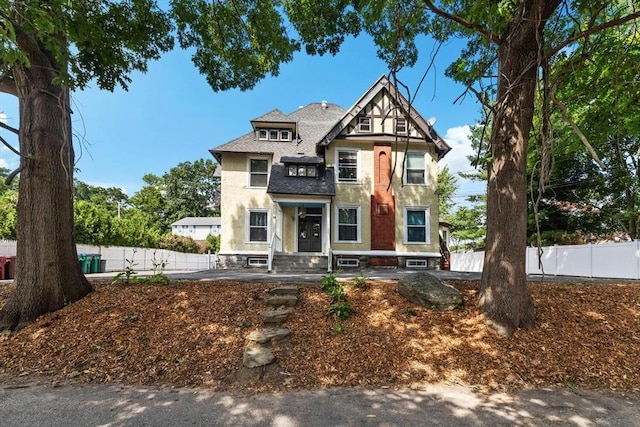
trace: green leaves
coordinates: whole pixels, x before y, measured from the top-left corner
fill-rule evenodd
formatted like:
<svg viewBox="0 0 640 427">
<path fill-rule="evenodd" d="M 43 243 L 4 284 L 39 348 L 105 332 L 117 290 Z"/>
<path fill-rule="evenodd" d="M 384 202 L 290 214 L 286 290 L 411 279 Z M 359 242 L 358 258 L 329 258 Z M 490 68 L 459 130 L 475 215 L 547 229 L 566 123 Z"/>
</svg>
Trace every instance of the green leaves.
<svg viewBox="0 0 640 427">
<path fill-rule="evenodd" d="M 200 0 L 171 0 L 172 16 L 176 23 L 178 40 L 183 49 L 194 49 L 193 62 L 213 89 L 217 91 L 238 87 L 243 90 L 250 89 L 267 74 L 278 75 L 280 64 L 288 62 L 293 58 L 293 53 L 299 49 L 299 44 L 288 36 L 284 20 L 280 13 L 281 2 L 264 0 L 238 0 L 230 2 L 208 2 Z"/>
</svg>

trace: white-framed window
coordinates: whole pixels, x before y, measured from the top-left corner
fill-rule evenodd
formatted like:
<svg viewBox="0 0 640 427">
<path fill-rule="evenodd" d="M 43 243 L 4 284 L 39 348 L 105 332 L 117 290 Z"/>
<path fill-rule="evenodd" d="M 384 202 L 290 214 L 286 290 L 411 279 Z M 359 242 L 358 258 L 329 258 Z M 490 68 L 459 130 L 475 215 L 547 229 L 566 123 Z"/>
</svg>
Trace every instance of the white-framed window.
<svg viewBox="0 0 640 427">
<path fill-rule="evenodd" d="M 367 117 L 359 117 L 358 120 L 358 130 L 361 132 L 370 132 L 371 130 L 371 118 Z"/>
<path fill-rule="evenodd" d="M 271 129 L 273 130 L 269 130 L 269 140 L 275 141 L 279 140 L 280 136 L 280 134 L 278 130 Z"/>
<path fill-rule="evenodd" d="M 336 213 L 337 223 L 335 240 L 339 242 L 360 242 L 361 238 L 361 211 L 359 206 L 336 206 Z"/>
<path fill-rule="evenodd" d="M 288 130 L 281 130 L 280 133 L 280 139 L 284 141 L 288 141 L 291 140 L 291 132 Z"/>
<path fill-rule="evenodd" d="M 355 149 L 341 149 L 336 151 L 336 161 L 338 172 L 338 176 L 337 178 L 338 182 L 357 183 L 358 179 L 359 154 L 359 150 Z"/>
<path fill-rule="evenodd" d="M 406 184 L 423 185 L 427 184 L 428 169 L 427 165 L 428 157 L 426 153 L 422 152 L 408 152 L 405 164 L 404 183 Z"/>
<path fill-rule="evenodd" d="M 266 158 L 251 158 L 248 160 L 249 164 L 249 187 L 266 187 L 268 180 L 269 160 Z"/>
<path fill-rule="evenodd" d="M 407 122 L 405 118 L 397 118 L 396 121 L 396 129 L 395 129 L 397 134 L 406 134 L 407 132 Z"/>
<path fill-rule="evenodd" d="M 267 140 L 268 138 L 268 131 L 265 129 L 262 129 L 258 130 L 258 136 L 259 140 Z"/>
<path fill-rule="evenodd" d="M 265 209 L 249 209 L 247 212 L 247 241 L 252 242 L 268 242 L 268 238 L 269 224 L 268 226 L 269 211 Z"/>
<path fill-rule="evenodd" d="M 426 244 L 430 243 L 430 229 L 429 225 L 430 221 L 430 211 L 428 207 L 416 206 L 414 207 L 405 207 L 404 211 L 405 235 L 405 243 L 412 244 Z"/>
</svg>

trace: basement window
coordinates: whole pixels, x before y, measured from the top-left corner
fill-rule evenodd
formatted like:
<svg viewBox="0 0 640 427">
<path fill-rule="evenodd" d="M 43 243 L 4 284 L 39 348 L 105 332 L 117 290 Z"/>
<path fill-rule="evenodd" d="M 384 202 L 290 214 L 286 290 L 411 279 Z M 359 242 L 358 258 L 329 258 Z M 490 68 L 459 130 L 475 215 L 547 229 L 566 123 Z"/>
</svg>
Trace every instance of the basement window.
<svg viewBox="0 0 640 427">
<path fill-rule="evenodd" d="M 248 258 L 247 265 L 253 267 L 258 267 L 267 266 L 267 259 L 265 258 Z"/>
<path fill-rule="evenodd" d="M 359 259 L 355 258 L 339 258 L 337 261 L 337 265 L 340 267 L 359 267 Z"/>
<path fill-rule="evenodd" d="M 406 262 L 406 268 L 427 268 L 427 260 L 423 259 L 407 259 Z"/>
</svg>

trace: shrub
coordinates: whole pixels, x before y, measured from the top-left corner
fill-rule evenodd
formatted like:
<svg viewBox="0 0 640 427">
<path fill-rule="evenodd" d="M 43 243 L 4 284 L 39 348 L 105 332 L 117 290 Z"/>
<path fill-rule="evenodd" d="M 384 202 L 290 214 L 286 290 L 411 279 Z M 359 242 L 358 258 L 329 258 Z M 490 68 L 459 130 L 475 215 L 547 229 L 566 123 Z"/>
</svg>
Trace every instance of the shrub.
<svg viewBox="0 0 640 427">
<path fill-rule="evenodd" d="M 179 252 L 188 253 L 197 253 L 199 252 L 197 243 L 190 237 L 186 236 L 168 235 L 161 239 L 158 245 L 160 249 L 165 249 Z"/>
</svg>

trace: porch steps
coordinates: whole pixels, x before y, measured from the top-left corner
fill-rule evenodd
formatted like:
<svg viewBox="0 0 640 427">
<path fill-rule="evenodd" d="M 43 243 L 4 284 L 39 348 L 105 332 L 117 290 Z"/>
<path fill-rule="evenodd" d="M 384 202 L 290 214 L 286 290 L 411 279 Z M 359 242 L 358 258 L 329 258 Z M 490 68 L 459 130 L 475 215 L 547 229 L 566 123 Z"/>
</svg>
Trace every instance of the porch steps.
<svg viewBox="0 0 640 427">
<path fill-rule="evenodd" d="M 291 272 L 305 272 L 309 273 L 314 272 L 326 272 L 328 268 L 328 260 L 327 256 L 319 254 L 274 254 L 273 263 L 272 268 L 274 272 L 282 273 Z"/>
</svg>

